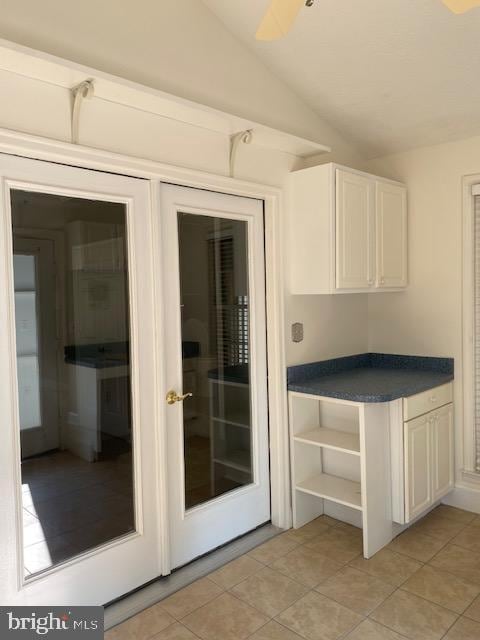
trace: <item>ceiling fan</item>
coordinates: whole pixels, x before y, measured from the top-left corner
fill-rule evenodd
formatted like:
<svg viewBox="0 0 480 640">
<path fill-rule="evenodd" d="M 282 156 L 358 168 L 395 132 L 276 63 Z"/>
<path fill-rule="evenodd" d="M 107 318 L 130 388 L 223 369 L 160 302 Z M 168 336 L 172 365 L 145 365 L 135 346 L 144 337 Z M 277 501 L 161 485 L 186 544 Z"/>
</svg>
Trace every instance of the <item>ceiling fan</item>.
<svg viewBox="0 0 480 640">
<path fill-rule="evenodd" d="M 279 39 L 286 35 L 291 28 L 302 6 L 310 7 L 314 4 L 314 0 L 271 0 L 270 5 L 260 24 L 256 34 L 256 39 L 268 41 Z M 464 13 L 477 6 L 480 6 L 480 0 L 442 0 L 445 5 L 454 13 L 459 14 Z"/>
</svg>

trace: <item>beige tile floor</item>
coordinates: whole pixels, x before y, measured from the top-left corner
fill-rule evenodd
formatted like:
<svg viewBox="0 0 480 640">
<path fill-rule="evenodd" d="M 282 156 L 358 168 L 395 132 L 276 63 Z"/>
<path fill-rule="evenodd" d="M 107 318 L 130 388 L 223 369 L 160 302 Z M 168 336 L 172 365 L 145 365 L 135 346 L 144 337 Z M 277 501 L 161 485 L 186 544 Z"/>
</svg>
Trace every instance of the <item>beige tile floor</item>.
<svg viewBox="0 0 480 640">
<path fill-rule="evenodd" d="M 371 559 L 365 561 L 361 554 L 361 531 L 325 516 L 321 517 L 299 530 L 283 533 L 105 633 L 107 640 L 324 640 L 480 640 L 480 516 L 442 505 L 432 512 Z"/>
</svg>

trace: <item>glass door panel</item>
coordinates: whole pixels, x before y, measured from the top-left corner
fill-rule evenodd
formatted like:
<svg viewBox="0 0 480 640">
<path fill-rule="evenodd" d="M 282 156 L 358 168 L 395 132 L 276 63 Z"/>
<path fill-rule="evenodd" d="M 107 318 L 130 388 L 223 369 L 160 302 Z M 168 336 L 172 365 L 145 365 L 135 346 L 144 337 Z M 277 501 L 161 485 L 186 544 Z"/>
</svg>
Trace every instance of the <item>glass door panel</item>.
<svg viewBox="0 0 480 640">
<path fill-rule="evenodd" d="M 185 469 L 185 505 L 187 509 L 253 482 L 252 457 L 249 344 L 249 302 L 247 222 L 178 212 L 182 349 L 183 390 L 193 395 L 185 400 L 183 414 Z"/>
<path fill-rule="evenodd" d="M 82 553 L 135 530 L 133 479 L 128 268 L 126 245 L 126 208 L 124 204 L 12 189 L 11 195 L 17 360 L 20 417 L 24 575 L 28 578 Z M 53 241 L 64 245 L 63 260 L 54 259 Z M 58 325 L 63 317 L 66 323 L 64 333 Z"/>
</svg>

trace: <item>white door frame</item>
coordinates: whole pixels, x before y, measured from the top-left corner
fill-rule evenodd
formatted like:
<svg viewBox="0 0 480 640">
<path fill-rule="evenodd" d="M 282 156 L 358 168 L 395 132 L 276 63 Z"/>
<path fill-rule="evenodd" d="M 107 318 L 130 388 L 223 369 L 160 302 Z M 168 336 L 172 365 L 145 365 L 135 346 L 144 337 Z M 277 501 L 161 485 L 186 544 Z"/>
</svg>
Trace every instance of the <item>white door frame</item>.
<svg viewBox="0 0 480 640">
<path fill-rule="evenodd" d="M 278 188 L 199 171 L 89 148 L 0 128 L 0 153 L 14 154 L 26 157 L 143 178 L 151 180 L 151 201 L 153 210 L 158 212 L 160 205 L 160 182 L 166 182 L 263 200 L 265 204 L 265 252 L 266 284 L 268 384 L 270 427 L 270 472 L 272 519 L 274 525 L 284 529 L 289 528 L 292 523 L 289 469 L 289 452 L 285 341 L 283 213 L 282 191 Z M 161 534 L 159 541 L 162 561 L 162 573 L 166 575 L 170 571 L 168 547 L 167 521 L 168 513 L 166 477 L 158 473 L 158 516 Z M 158 390 L 156 412 L 157 424 L 166 425 L 164 395 L 167 390 L 166 371 L 159 367 L 156 385 Z M 156 300 L 162 300 L 163 289 L 161 256 L 157 250 L 154 254 L 154 285 Z M 156 318 L 157 336 L 156 354 L 158 362 L 162 362 L 165 342 L 163 317 L 158 313 Z M 158 435 L 158 469 L 166 469 L 166 429 L 161 429 Z M 152 241 L 162 237 L 159 216 L 153 216 L 153 226 Z"/>
</svg>

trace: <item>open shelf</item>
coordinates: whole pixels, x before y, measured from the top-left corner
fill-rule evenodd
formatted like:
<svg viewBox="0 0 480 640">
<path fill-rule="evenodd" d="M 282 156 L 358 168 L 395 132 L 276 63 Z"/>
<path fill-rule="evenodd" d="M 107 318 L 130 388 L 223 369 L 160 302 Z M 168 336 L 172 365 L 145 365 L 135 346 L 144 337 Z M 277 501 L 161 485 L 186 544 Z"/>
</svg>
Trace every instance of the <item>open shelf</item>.
<svg viewBox="0 0 480 640">
<path fill-rule="evenodd" d="M 215 457 L 213 460 L 215 463 L 230 467 L 240 471 L 247 472 L 247 473 L 251 472 L 251 464 L 250 451 L 239 450 L 229 452 L 221 457 Z"/>
<path fill-rule="evenodd" d="M 358 433 L 350 433 L 338 430 L 323 428 L 316 428 L 298 434 L 294 437 L 294 441 L 319 447 L 327 448 L 360 456 L 360 442 Z"/>
<path fill-rule="evenodd" d="M 332 475 L 322 473 L 313 477 L 301 482 L 296 485 L 296 490 L 341 504 L 362 511 L 361 490 L 361 484 Z"/>
<path fill-rule="evenodd" d="M 242 421 L 241 413 L 237 415 L 233 415 L 228 418 L 230 419 L 213 416 L 212 420 L 217 423 L 230 425 L 246 429 L 250 429 L 250 425 Z"/>
</svg>

